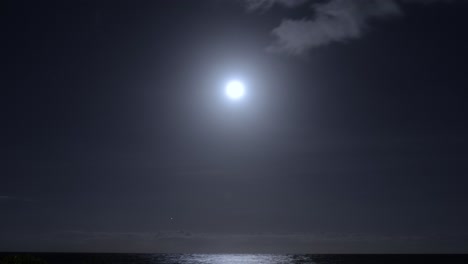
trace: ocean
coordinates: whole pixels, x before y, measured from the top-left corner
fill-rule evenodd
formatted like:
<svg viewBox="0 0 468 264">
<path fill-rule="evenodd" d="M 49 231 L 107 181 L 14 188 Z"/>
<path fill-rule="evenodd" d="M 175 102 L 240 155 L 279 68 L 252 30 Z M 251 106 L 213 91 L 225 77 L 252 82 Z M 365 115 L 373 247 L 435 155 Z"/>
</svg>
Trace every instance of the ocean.
<svg viewBox="0 0 468 264">
<path fill-rule="evenodd" d="M 195 254 L 136 254 L 72 253 L 0 253 L 0 264 L 6 264 L 13 263 L 18 264 L 23 263 L 46 264 L 241 264 L 304 264 L 308 263 L 315 264 L 416 264 L 420 263 L 425 264 L 468 264 L 468 254 L 460 255 L 434 255 L 428 254 L 423 255 L 411 254 L 411 255 L 391 254 L 374 255 L 364 254 L 357 255 L 347 254 L 341 255 L 329 254 L 305 255 L 301 254 Z M 15 262 L 14 258 L 24 260 Z"/>
</svg>

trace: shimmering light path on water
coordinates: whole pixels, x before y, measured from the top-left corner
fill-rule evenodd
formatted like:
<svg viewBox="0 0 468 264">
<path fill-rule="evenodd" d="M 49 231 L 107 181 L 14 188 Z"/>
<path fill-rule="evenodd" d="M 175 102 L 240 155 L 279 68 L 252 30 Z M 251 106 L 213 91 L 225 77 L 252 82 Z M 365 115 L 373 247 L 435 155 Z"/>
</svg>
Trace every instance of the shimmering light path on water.
<svg viewBox="0 0 468 264">
<path fill-rule="evenodd" d="M 193 255 L 186 255 L 174 256 L 174 263 L 189 264 L 268 264 L 279 264 L 294 263 L 292 255 L 274 255 L 252 254 L 195 254 Z"/>
</svg>

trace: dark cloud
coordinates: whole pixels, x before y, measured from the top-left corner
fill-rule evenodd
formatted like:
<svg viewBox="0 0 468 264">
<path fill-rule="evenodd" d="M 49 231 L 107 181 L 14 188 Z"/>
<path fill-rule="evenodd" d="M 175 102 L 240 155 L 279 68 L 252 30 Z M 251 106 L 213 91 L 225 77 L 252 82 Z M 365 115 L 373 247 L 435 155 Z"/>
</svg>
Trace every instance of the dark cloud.
<svg viewBox="0 0 468 264">
<path fill-rule="evenodd" d="M 396 17 L 403 15 L 401 4 L 410 3 L 428 4 L 436 2 L 452 2 L 441 0 L 406 0 L 402 1 L 392 0 L 361 0 L 357 1 L 345 0 L 314 1 L 308 0 L 304 1 L 294 0 L 246 0 L 248 9 L 266 9 L 276 4 L 291 8 L 295 7 L 301 4 L 309 4 L 311 11 L 311 17 L 299 19 L 294 19 L 284 18 L 278 27 L 271 30 L 275 40 L 273 44 L 266 49 L 271 52 L 282 52 L 295 55 L 300 55 L 305 53 L 310 49 L 336 42 L 341 42 L 361 37 L 366 31 L 371 21 L 377 19 L 384 19 Z"/>
</svg>

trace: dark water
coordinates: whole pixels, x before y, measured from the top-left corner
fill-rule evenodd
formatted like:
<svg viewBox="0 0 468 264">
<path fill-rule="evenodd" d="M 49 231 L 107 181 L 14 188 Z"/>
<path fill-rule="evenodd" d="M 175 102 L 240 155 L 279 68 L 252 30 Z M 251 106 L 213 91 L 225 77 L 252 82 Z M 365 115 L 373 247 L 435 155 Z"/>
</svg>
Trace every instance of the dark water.
<svg viewBox="0 0 468 264">
<path fill-rule="evenodd" d="M 99 254 L 77 253 L 32 253 L 28 254 L 24 253 L 0 253 L 0 262 L 8 256 L 15 255 L 23 256 L 27 255 L 39 258 L 45 261 L 49 264 L 118 264 L 184 264 L 235 264 L 239 263 L 256 264 L 294 264 L 305 263 L 328 264 L 411 264 L 422 263 L 427 264 L 468 264 L 468 255 L 280 255 L 258 254 Z"/>
</svg>

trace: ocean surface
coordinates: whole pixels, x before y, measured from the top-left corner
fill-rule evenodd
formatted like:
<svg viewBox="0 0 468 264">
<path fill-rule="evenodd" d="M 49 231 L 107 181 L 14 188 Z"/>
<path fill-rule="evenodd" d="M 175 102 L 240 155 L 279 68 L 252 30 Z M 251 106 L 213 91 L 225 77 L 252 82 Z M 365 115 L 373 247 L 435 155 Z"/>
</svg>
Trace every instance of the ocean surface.
<svg viewBox="0 0 468 264">
<path fill-rule="evenodd" d="M 426 264 L 430 263 L 439 264 L 468 264 L 468 254 L 464 255 L 387 255 L 331 255 L 294 255 L 250 254 L 101 254 L 79 253 L 0 253 L 0 263 L 5 260 L 15 255 L 19 258 L 33 258 L 40 259 L 49 264 L 137 264 L 223 264 L 236 264 L 240 263 L 253 264 L 297 264 L 301 263 L 330 264 L 411 264 L 421 263 Z"/>
</svg>

